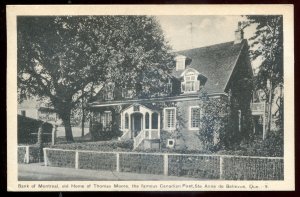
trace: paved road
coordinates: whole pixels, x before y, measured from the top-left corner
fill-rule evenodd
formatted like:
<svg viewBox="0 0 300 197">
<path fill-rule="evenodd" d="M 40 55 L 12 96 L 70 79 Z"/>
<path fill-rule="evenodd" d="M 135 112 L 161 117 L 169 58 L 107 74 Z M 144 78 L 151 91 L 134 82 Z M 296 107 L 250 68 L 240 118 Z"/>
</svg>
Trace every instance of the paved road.
<svg viewBox="0 0 300 197">
<path fill-rule="evenodd" d="M 48 167 L 43 166 L 43 163 L 37 163 L 35 164 L 19 164 L 18 175 L 19 181 L 82 181 L 86 180 L 95 181 L 114 180 L 118 181 L 125 180 L 129 180 L 133 181 L 140 180 L 146 180 L 144 181 L 151 180 L 195 180 L 197 179 L 182 177 L 168 176 L 147 174 L 127 173 L 123 172 L 107 171 L 100 171 L 79 169 L 67 168 L 52 167 Z"/>
</svg>

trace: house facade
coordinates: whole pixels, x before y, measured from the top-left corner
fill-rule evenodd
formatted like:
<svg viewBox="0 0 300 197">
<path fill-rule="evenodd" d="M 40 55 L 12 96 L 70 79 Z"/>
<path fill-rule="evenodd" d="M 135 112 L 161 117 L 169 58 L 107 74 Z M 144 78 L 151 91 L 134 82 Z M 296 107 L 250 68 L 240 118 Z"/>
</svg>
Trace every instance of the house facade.
<svg viewBox="0 0 300 197">
<path fill-rule="evenodd" d="M 103 97 L 89 104 L 90 109 L 93 113 L 93 117 L 91 123 L 91 131 L 101 136 L 109 135 L 114 133 L 120 136 L 118 140 L 124 140 L 133 139 L 134 143 L 134 148 L 149 149 L 169 148 L 193 150 L 201 150 L 203 147 L 203 143 L 199 137 L 201 130 L 206 122 L 202 122 L 210 111 L 204 109 L 203 104 L 204 100 L 208 102 L 225 101 L 229 107 L 228 123 L 231 127 L 230 132 L 242 136 L 243 132 L 249 132 L 249 124 L 252 114 L 251 110 L 252 88 L 251 82 L 253 74 L 249 56 L 247 40 L 243 36 L 243 30 L 239 27 L 235 32 L 235 40 L 230 42 L 223 43 L 210 46 L 186 50 L 177 52 L 175 57 L 176 65 L 170 76 L 169 82 L 164 85 L 167 91 L 167 95 L 150 98 L 140 98 L 136 97 L 134 91 L 125 88 L 121 90 L 116 90 L 113 83 L 107 83 Z M 213 144 L 220 144 L 220 133 L 214 128 L 211 135 Z M 117 130 L 122 132 L 117 134 Z"/>
</svg>

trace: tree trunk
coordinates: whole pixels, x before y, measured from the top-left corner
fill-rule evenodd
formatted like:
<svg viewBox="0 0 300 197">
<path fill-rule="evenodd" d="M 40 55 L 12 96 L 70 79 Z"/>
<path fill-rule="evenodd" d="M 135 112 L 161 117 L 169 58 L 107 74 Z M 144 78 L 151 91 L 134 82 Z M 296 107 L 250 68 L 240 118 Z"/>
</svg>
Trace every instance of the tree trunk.
<svg viewBox="0 0 300 197">
<path fill-rule="evenodd" d="M 69 142 L 74 142 L 72 131 L 70 120 L 70 112 L 67 116 L 66 114 L 66 112 L 62 118 L 64 124 L 65 130 L 65 137 L 68 143 Z"/>
<path fill-rule="evenodd" d="M 271 89 L 273 89 L 272 85 L 273 86 L 272 82 L 270 80 L 270 86 L 269 95 L 268 106 L 269 104 L 268 111 L 269 109 L 268 114 L 268 118 L 266 137 L 269 132 L 270 132 L 271 128 L 272 114 L 272 110 L 273 94 L 273 90 Z"/>
<path fill-rule="evenodd" d="M 83 100 L 82 103 L 82 116 L 81 127 L 82 131 L 81 136 L 84 137 L 84 128 L 85 124 L 84 126 L 85 122 L 85 113 L 83 104 Z"/>
</svg>

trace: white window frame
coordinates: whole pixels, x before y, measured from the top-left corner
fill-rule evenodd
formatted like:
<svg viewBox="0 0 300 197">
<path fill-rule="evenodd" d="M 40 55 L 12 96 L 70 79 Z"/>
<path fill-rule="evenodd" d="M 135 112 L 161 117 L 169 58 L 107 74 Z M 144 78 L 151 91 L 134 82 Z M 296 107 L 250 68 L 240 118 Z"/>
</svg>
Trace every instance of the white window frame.
<svg viewBox="0 0 300 197">
<path fill-rule="evenodd" d="M 104 113 L 102 113 L 102 122 L 103 128 L 108 128 L 112 125 L 109 124 L 112 122 L 112 112 L 110 111 L 104 111 Z M 110 114 L 110 119 L 108 115 L 107 117 L 106 114 Z M 108 117 L 108 119 L 107 120 L 104 118 Z"/>
<path fill-rule="evenodd" d="M 181 90 L 182 92 L 187 93 L 193 93 L 197 92 L 196 86 L 197 80 L 198 82 L 197 77 L 197 73 L 193 71 L 187 71 L 184 75 L 184 81 L 181 83 L 184 83 L 185 88 L 184 89 L 186 90 Z M 192 82 L 194 85 L 193 84 L 194 90 L 190 91 L 187 91 L 187 82 Z M 188 81 L 187 79 L 188 77 L 192 77 L 190 76 L 194 76 L 194 80 L 189 79 Z M 189 76 L 186 75 L 189 74 L 191 75 L 187 75 Z M 189 73 L 193 73 L 191 74 Z M 182 89 L 182 86 L 181 87 Z"/>
<path fill-rule="evenodd" d="M 164 108 L 164 122 L 163 126 L 165 130 L 175 130 L 176 128 L 177 121 L 176 112 L 176 107 L 166 107 L 168 108 Z M 174 110 L 174 127 L 168 127 L 167 117 L 166 114 L 167 116 L 166 112 L 167 110 L 171 110 L 169 109 Z"/>
<path fill-rule="evenodd" d="M 167 148 L 174 148 L 175 144 L 175 139 L 167 139 L 167 146 L 166 144 Z M 170 142 L 172 142 L 172 145 L 170 145 Z"/>
<path fill-rule="evenodd" d="M 188 126 L 189 124 L 188 129 L 191 130 L 199 130 L 201 122 L 201 115 L 202 115 L 200 106 L 190 106 L 189 109 L 189 117 Z M 192 127 L 192 109 L 196 109 L 194 108 L 199 109 L 199 117 L 200 115 L 199 120 L 199 127 Z"/>
</svg>

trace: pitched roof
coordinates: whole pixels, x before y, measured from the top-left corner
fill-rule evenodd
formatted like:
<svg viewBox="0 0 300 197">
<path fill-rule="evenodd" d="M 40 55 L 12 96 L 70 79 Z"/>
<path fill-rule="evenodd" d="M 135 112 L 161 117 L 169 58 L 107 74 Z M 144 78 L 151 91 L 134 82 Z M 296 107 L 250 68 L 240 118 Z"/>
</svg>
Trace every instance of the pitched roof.
<svg viewBox="0 0 300 197">
<path fill-rule="evenodd" d="M 203 47 L 180 51 L 176 52 L 176 54 L 185 56 L 192 59 L 191 63 L 185 68 L 193 68 L 208 78 L 204 88 L 208 93 L 219 93 L 224 92 L 229 79 L 236 64 L 241 51 L 247 40 L 244 40 L 240 43 L 234 44 L 234 41 Z M 174 69 L 172 73 L 173 77 L 179 78 L 183 71 L 177 71 Z"/>
</svg>

